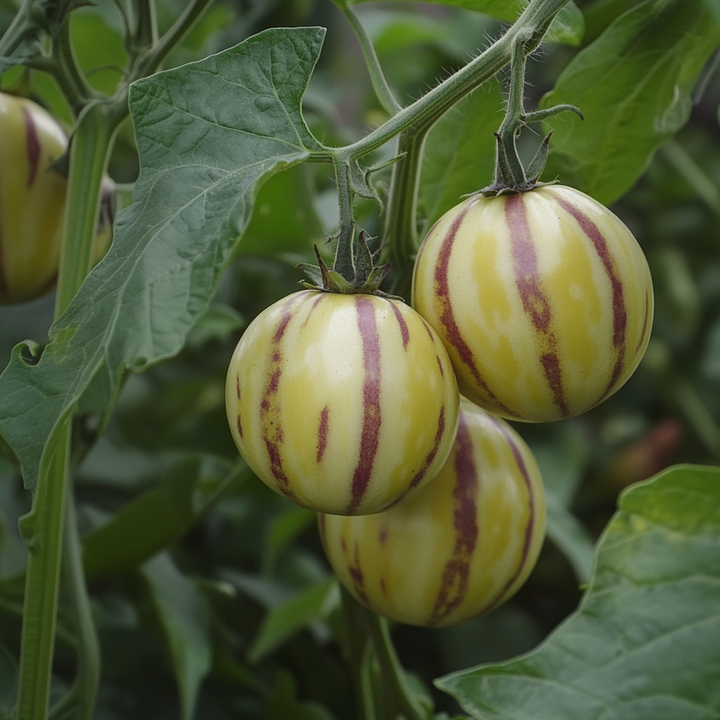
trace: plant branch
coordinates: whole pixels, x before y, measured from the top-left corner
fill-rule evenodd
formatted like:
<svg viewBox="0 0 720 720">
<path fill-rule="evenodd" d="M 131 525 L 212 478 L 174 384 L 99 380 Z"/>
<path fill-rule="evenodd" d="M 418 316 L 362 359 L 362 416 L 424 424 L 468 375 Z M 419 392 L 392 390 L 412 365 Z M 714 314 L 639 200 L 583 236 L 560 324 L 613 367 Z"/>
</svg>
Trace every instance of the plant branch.
<svg viewBox="0 0 720 720">
<path fill-rule="evenodd" d="M 9 57 L 16 51 L 25 40 L 39 30 L 38 24 L 31 16 L 30 10 L 34 0 L 23 0 L 22 4 L 2 37 L 0 37 L 0 57 Z"/>
<path fill-rule="evenodd" d="M 400 133 L 411 128 L 416 132 L 431 127 L 442 115 L 467 94 L 491 78 L 511 60 L 513 46 L 518 37 L 524 38 L 524 49 L 528 53 L 535 49 L 555 16 L 570 0 L 533 0 L 513 26 L 500 38 L 463 68 L 413 103 L 401 110 L 380 127 L 360 140 L 341 149 L 351 158 L 359 158 L 372 152 Z M 327 148 L 313 153 L 320 156 L 335 155 L 339 149 Z"/>
<path fill-rule="evenodd" d="M 63 92 L 74 115 L 79 116 L 88 101 L 97 95 L 81 72 L 74 50 L 71 37 L 69 18 L 66 17 L 52 43 L 50 71 Z"/>
</svg>

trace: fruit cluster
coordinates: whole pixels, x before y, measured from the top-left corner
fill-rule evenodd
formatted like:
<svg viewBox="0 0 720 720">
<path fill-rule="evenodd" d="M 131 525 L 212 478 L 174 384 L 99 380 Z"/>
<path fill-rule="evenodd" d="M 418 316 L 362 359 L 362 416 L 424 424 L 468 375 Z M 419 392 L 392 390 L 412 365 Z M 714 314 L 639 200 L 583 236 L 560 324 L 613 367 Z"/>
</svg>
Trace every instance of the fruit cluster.
<svg viewBox="0 0 720 720">
<path fill-rule="evenodd" d="M 543 542 L 545 523 L 544 495 L 538 466 L 522 438 L 500 417 L 532 422 L 563 419 L 589 410 L 617 390 L 635 370 L 647 346 L 653 315 L 653 293 L 647 261 L 629 230 L 608 209 L 575 189 L 544 185 L 527 192 L 489 197 L 474 195 L 444 215 L 429 232 L 418 253 L 413 280 L 413 310 L 402 302 L 373 295 L 302 291 L 285 298 L 259 315 L 243 334 L 230 363 L 226 392 L 227 413 L 234 440 L 249 466 L 270 487 L 302 505 L 319 511 L 321 535 L 328 559 L 345 587 L 369 608 L 401 622 L 434 626 L 459 622 L 498 606 L 518 589 L 533 568 Z"/>
</svg>

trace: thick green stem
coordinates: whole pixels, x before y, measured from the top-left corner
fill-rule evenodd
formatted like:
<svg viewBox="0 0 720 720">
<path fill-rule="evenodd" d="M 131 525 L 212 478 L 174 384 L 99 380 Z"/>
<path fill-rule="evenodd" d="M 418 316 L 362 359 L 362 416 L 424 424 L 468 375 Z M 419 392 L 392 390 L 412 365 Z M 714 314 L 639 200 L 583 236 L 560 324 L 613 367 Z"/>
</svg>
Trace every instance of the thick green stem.
<svg viewBox="0 0 720 720">
<path fill-rule="evenodd" d="M 45 720 L 47 716 L 48 691 L 50 684 L 63 539 L 64 516 L 70 481 L 66 452 L 70 442 L 70 424 L 67 420 L 59 435 L 58 448 L 46 470 L 41 467 L 33 510 L 33 537 L 39 546 L 38 554 L 32 555 L 28 564 L 18 698 L 18 720 Z M 120 117 L 106 112 L 104 106 L 94 103 L 81 116 L 72 143 L 61 260 L 56 300 L 55 316 L 59 317 L 67 307 L 90 269 L 93 240 L 95 235 L 100 188 L 116 125 L 107 117 Z M 76 613 L 86 616 L 82 622 L 92 624 L 81 564 L 70 557 L 69 562 L 75 566 L 74 595 Z M 79 666 L 87 669 L 96 647 L 86 630 L 80 635 Z M 90 705 L 95 691 L 87 685 L 97 682 L 97 672 L 86 671 L 83 680 Z M 65 547 L 73 554 L 73 539 Z M 75 534 L 77 529 L 74 524 L 67 532 Z M 74 508 L 69 513 L 74 521 Z"/>
<path fill-rule="evenodd" d="M 384 233 L 384 239 L 387 246 L 395 275 L 393 293 L 409 299 L 412 270 L 419 243 L 417 228 L 417 200 L 421 168 L 422 155 L 428 128 L 418 132 L 404 132 L 399 136 L 398 153 L 401 157 L 393 169 Z"/>
<path fill-rule="evenodd" d="M 516 145 L 516 137 L 521 125 L 524 114 L 523 96 L 526 58 L 524 44 L 521 40 L 517 40 L 514 45 L 510 71 L 510 81 L 505 116 L 497 135 L 498 141 L 498 155 L 496 163 L 495 183 L 502 183 L 514 187 L 521 186 L 526 183 L 525 171 L 519 157 Z"/>
<path fill-rule="evenodd" d="M 334 265 L 333 269 L 340 273 L 348 282 L 353 282 L 355 274 L 353 245 L 354 241 L 353 194 L 351 183 L 349 163 L 340 161 L 335 163 L 335 171 L 338 193 L 340 224 L 338 242 Z"/>
<path fill-rule="evenodd" d="M 31 551 L 28 562 L 24 607 L 17 708 L 17 720 L 45 720 L 47 716 L 54 644 L 63 531 L 69 472 L 69 424 L 66 423 L 60 434 L 57 446 L 46 468 L 41 468 L 33 506 Z"/>
<path fill-rule="evenodd" d="M 370 37 L 358 17 L 350 3 L 335 0 L 349 22 L 357 38 L 362 50 L 370 76 L 372 85 L 378 99 L 382 106 L 389 115 L 393 115 L 400 111 L 402 107 L 395 98 L 386 80 Z"/>
<path fill-rule="evenodd" d="M 58 318 L 65 310 L 77 292 L 92 266 L 92 249 L 97 227 L 97 220 L 101 185 L 113 138 L 121 117 L 113 112 L 110 107 L 96 102 L 88 107 L 81 116 L 71 144 L 70 165 L 70 174 L 64 222 L 63 246 L 58 281 L 55 313 Z"/>
</svg>

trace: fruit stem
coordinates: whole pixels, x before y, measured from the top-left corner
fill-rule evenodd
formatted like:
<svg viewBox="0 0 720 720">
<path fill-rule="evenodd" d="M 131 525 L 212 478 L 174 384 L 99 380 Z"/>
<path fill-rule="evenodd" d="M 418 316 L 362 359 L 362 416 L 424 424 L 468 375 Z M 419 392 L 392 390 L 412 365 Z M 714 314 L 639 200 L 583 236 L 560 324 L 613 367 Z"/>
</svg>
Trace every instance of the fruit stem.
<svg viewBox="0 0 720 720">
<path fill-rule="evenodd" d="M 406 675 L 397 657 L 387 626 L 387 621 L 365 607 L 343 588 L 341 588 L 345 636 L 345 651 L 351 666 L 356 684 L 356 694 L 359 720 L 395 720 L 399 717 L 409 720 L 429 720 L 432 716 L 432 710 L 422 707 L 417 694 L 410 689 Z"/>
</svg>

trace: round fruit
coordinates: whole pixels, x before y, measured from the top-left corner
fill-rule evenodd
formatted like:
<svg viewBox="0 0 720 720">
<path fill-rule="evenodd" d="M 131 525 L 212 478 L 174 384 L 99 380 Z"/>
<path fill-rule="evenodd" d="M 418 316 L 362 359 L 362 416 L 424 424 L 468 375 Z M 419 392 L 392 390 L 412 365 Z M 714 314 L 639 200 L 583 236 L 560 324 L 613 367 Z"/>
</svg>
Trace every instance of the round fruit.
<svg viewBox="0 0 720 720">
<path fill-rule="evenodd" d="M 405 500 L 435 477 L 450 452 L 458 422 L 459 399 L 455 377 L 444 347 L 427 323 L 405 303 L 368 294 L 345 295 L 308 290 L 289 295 L 262 312 L 245 331 L 231 359 L 226 386 L 226 408 L 233 437 L 247 464 L 269 487 L 308 508 L 339 514 L 363 514 L 377 512 Z"/>
<path fill-rule="evenodd" d="M 49 290 L 54 283 L 58 271 L 64 207 L 67 180 L 50 166 L 66 152 L 67 140 L 58 123 L 43 109 L 32 101 L 0 93 L 0 303 L 20 302 L 35 298 Z"/>
<path fill-rule="evenodd" d="M 503 417 L 534 422 L 550 421 L 577 415 L 599 404 L 623 385 L 641 361 L 649 339 L 653 315 L 653 290 L 647 261 L 630 231 L 612 212 L 588 196 L 571 188 L 552 184 L 519 194 L 485 197 L 476 194 L 445 214 L 429 232 L 419 251 L 413 278 L 413 304 L 440 335 L 451 357 L 461 392 L 479 405 Z"/>
<path fill-rule="evenodd" d="M 403 623 L 427 626 L 440 626 L 458 623 L 499 606 L 517 591 L 534 567 L 544 538 L 545 522 L 544 492 L 538 467 L 527 445 L 508 424 L 462 398 L 458 435 L 449 459 L 436 479 L 421 493 L 406 504 L 375 515 L 360 517 L 320 516 L 321 535 L 327 556 L 338 578 L 357 599 L 376 612 Z"/>
</svg>

